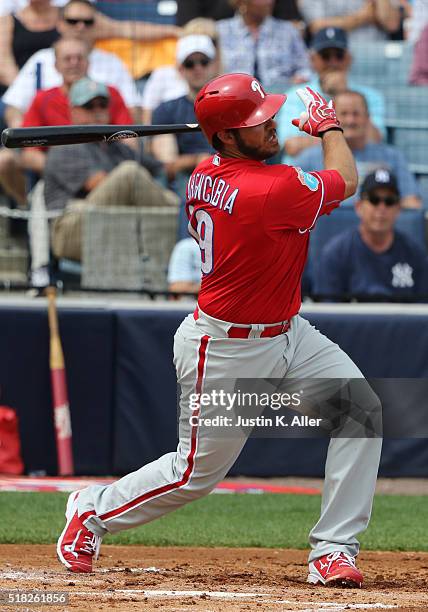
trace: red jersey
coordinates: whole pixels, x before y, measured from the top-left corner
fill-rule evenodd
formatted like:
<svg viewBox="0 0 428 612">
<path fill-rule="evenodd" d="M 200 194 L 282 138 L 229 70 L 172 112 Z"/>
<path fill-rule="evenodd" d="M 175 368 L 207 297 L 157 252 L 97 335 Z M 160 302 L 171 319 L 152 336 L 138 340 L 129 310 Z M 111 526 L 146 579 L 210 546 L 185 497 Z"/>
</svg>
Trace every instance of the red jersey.
<svg viewBox="0 0 428 612">
<path fill-rule="evenodd" d="M 65 125 L 71 124 L 71 111 L 68 98 L 66 94 L 61 87 L 55 87 L 50 89 L 38 91 L 23 118 L 22 127 L 29 127 Z M 123 124 L 129 125 L 133 123 L 130 113 L 125 104 L 121 95 L 117 89 L 111 86 L 107 86 L 110 94 L 109 103 L 110 123 L 118 125 Z"/>
<path fill-rule="evenodd" d="M 258 323 L 274 323 L 290 319 L 299 312 L 301 301 L 300 285 L 309 247 L 309 234 L 319 215 L 330 213 L 344 199 L 345 181 L 335 169 L 306 173 L 299 168 L 285 165 L 269 165 L 255 160 L 227 158 L 217 154 L 198 165 L 190 177 L 187 187 L 187 211 L 189 219 L 189 231 L 199 243 L 201 254 L 202 282 L 198 300 L 201 309 L 209 315 L 224 321 L 243 324 Z"/>
</svg>

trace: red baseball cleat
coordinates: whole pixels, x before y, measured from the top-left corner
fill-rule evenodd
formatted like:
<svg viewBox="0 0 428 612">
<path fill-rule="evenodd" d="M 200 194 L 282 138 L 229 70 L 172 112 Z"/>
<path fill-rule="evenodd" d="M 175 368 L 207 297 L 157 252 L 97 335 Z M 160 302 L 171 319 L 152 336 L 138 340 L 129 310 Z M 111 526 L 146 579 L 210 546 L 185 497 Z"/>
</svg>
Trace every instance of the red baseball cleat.
<svg viewBox="0 0 428 612">
<path fill-rule="evenodd" d="M 309 564 L 309 571 L 308 582 L 314 584 L 322 584 L 327 586 L 331 586 L 355 588 L 361 588 L 363 581 L 363 576 L 356 567 L 354 557 L 342 552 L 336 551 L 317 559 Z"/>
<path fill-rule="evenodd" d="M 86 528 L 78 517 L 77 506 L 77 498 L 80 492 L 72 492 L 68 499 L 66 511 L 66 524 L 62 533 L 57 542 L 57 555 L 60 562 L 71 571 L 75 572 L 86 573 L 92 572 L 92 560 L 97 560 L 102 538 L 94 534 Z"/>
</svg>

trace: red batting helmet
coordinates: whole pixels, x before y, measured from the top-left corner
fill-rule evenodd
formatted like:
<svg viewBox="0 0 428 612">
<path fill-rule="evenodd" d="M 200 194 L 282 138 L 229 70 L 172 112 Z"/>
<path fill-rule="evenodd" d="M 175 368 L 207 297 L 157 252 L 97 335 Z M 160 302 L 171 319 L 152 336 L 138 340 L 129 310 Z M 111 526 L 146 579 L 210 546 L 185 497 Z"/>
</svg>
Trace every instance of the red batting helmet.
<svg viewBox="0 0 428 612">
<path fill-rule="evenodd" d="M 205 85 L 196 96 L 194 107 L 196 116 L 200 126 L 210 143 L 214 135 L 219 131 L 225 129 L 248 127 L 252 127 L 263 123 L 275 115 L 288 97 L 284 94 L 272 94 L 266 93 L 258 80 L 249 74 L 233 73 L 215 78 Z"/>
</svg>

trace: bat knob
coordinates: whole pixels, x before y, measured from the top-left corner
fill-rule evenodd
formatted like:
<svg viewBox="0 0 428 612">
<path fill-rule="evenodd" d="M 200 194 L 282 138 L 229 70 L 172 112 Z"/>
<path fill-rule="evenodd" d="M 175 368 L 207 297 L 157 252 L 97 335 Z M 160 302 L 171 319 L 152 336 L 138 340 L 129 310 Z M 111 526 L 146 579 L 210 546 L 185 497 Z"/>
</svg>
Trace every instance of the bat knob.
<svg viewBox="0 0 428 612">
<path fill-rule="evenodd" d="M 12 130 L 11 128 L 7 128 L 3 130 L 1 136 L 1 140 L 2 144 L 6 147 L 8 147 L 8 141 L 11 135 Z"/>
</svg>

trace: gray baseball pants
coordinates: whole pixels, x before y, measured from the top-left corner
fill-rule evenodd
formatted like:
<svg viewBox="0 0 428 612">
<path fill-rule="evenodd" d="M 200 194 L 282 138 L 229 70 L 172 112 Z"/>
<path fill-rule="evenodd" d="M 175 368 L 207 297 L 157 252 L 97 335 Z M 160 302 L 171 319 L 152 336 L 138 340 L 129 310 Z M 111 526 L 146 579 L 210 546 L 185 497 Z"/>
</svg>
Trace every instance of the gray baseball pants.
<svg viewBox="0 0 428 612">
<path fill-rule="evenodd" d="M 88 529 L 101 536 L 147 523 L 209 493 L 224 478 L 241 452 L 248 435 L 239 430 L 233 435 L 204 435 L 204 428 L 197 424 L 198 419 L 190 419 L 196 414 L 204 418 L 215 417 L 219 409 L 213 405 L 202 405 L 196 411 L 191 400 L 194 394 L 206 391 L 212 382 L 240 378 L 253 379 L 320 379 L 316 393 L 331 385 L 331 379 L 363 379 L 363 375 L 345 352 L 298 315 L 292 318 L 289 332 L 270 338 L 228 338 L 227 332 L 231 325 L 200 313 L 198 320 L 189 314 L 177 330 L 174 340 L 174 361 L 181 390 L 178 446 L 176 451 L 167 454 L 107 486 L 88 486 L 78 496 L 78 513 Z M 327 456 L 320 518 L 310 533 L 309 541 L 311 546 L 310 561 L 333 551 L 341 551 L 355 557 L 360 550 L 356 535 L 366 528 L 370 517 L 381 450 L 381 439 L 377 437 L 355 437 L 355 428 L 350 422 L 348 438 L 346 424 L 340 436 L 331 438 Z M 363 386 L 363 401 L 367 412 L 380 413 L 379 400 L 365 381 L 360 380 Z M 256 327 L 253 336 L 260 335 Z M 283 450 L 287 453 L 287 440 Z"/>
</svg>

